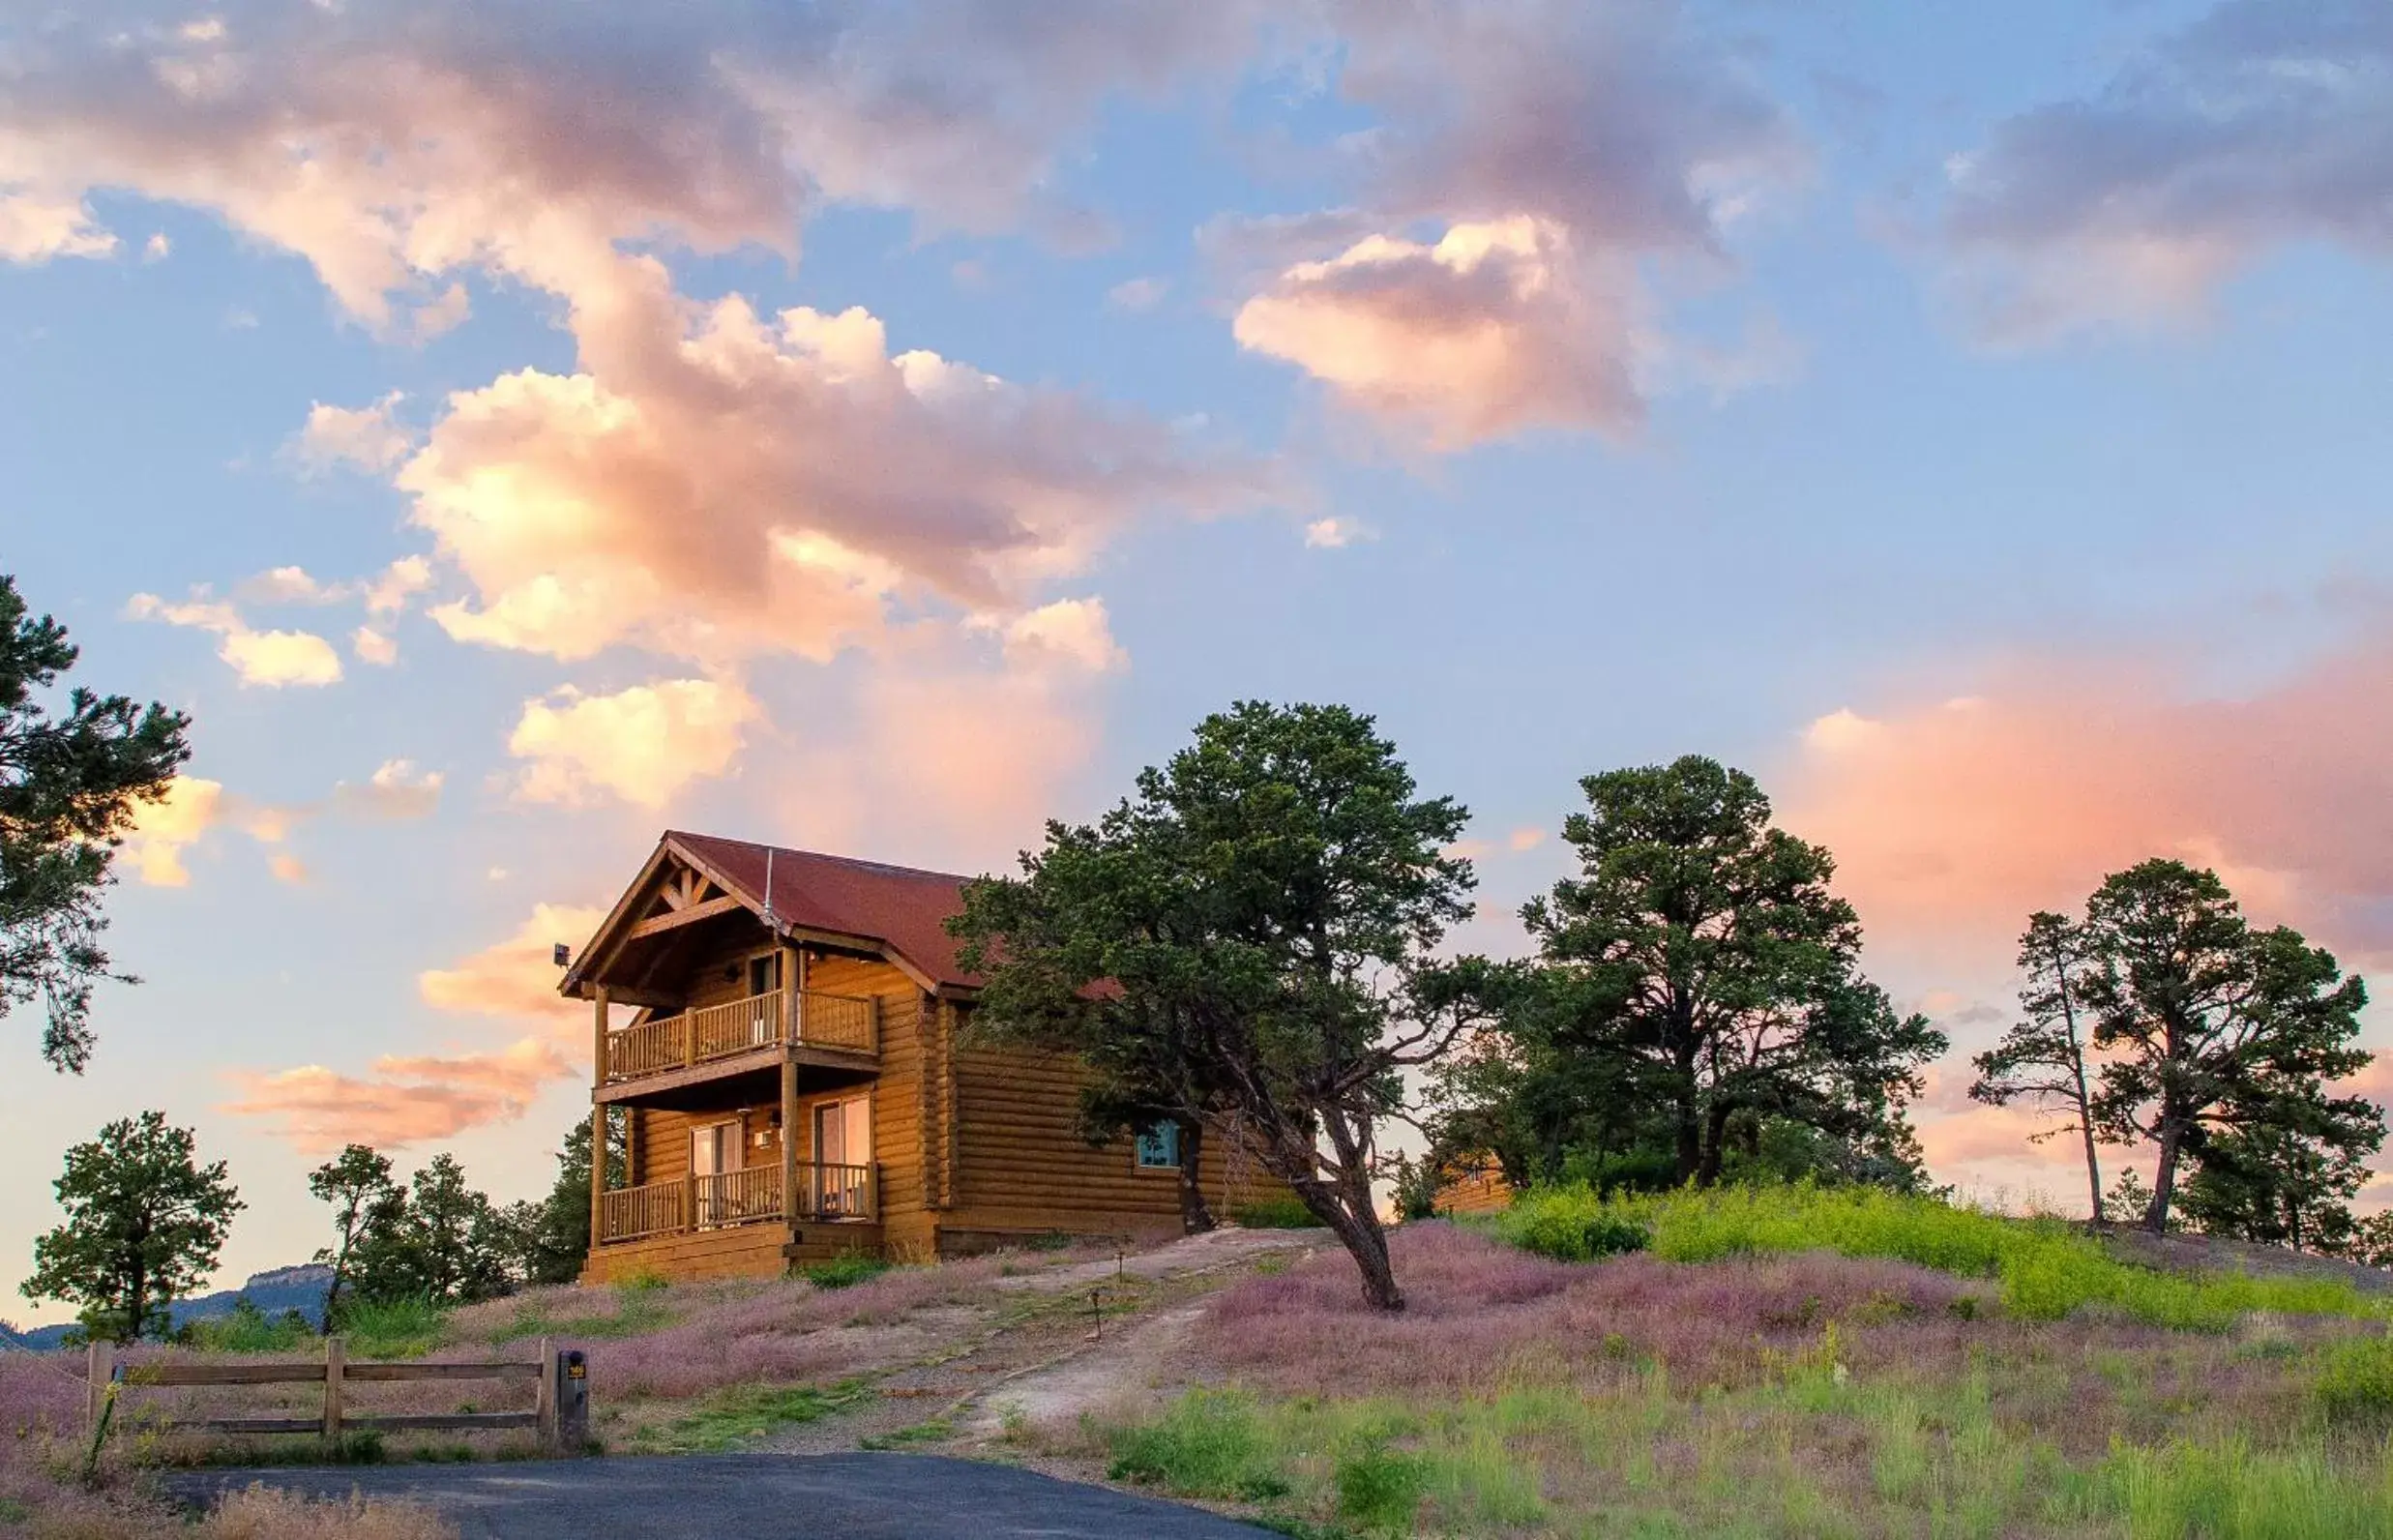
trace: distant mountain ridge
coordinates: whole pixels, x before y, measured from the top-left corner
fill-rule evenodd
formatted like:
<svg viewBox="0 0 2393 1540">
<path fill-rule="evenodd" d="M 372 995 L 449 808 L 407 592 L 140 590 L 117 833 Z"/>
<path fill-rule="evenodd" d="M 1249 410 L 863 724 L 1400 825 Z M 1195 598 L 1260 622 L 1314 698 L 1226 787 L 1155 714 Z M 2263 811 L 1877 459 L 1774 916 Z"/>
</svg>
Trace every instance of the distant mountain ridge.
<svg viewBox="0 0 2393 1540">
<path fill-rule="evenodd" d="M 310 1263 L 277 1268 L 253 1274 L 239 1288 L 174 1302 L 170 1314 L 175 1326 L 232 1314 L 240 1300 L 246 1297 L 265 1316 L 278 1317 L 287 1310 L 297 1310 L 314 1326 L 320 1328 L 324 1294 L 332 1274 L 329 1266 Z M 0 1341 L 27 1348 L 43 1349 L 57 1348 L 74 1325 L 66 1323 L 17 1330 L 0 1322 Z"/>
</svg>

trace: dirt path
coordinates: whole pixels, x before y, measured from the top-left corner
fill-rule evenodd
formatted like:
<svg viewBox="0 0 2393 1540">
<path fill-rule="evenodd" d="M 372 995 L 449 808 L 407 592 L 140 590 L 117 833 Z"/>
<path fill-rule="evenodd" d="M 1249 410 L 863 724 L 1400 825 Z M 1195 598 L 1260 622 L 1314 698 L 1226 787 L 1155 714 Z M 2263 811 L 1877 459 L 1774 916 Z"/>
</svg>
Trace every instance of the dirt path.
<svg viewBox="0 0 2393 1540">
<path fill-rule="evenodd" d="M 1279 1258 L 1290 1262 L 1328 1242 L 1325 1231 L 1222 1229 L 1146 1251 L 997 1281 L 1005 1299 L 981 1324 L 916 1360 L 874 1377 L 872 1396 L 851 1411 L 784 1430 L 753 1447 L 778 1453 L 812 1454 L 866 1449 L 973 1449 L 1003 1437 L 1011 1415 L 1043 1425 L 1065 1422 L 1117 1400 L 1126 1400 L 1166 1377 L 1206 1296 Z"/>
</svg>

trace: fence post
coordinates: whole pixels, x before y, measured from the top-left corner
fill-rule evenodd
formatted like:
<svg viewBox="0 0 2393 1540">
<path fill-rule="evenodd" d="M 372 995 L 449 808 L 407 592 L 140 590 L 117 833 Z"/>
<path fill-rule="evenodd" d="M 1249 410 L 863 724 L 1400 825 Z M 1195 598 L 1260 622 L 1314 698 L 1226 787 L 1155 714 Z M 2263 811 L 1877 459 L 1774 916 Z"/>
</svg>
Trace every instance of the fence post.
<svg viewBox="0 0 2393 1540">
<path fill-rule="evenodd" d="M 342 1435 L 343 1402 L 345 1364 L 345 1338 L 339 1334 L 328 1334 L 325 1339 L 324 1389 L 322 1436 L 329 1443 L 337 1446 Z"/>
<path fill-rule="evenodd" d="M 559 1360 L 550 1338 L 544 1336 L 538 1340 L 538 1364 L 541 1371 L 536 1380 L 536 1412 L 538 1440 L 544 1452 L 553 1455 L 559 1453 L 557 1409 Z"/>
<path fill-rule="evenodd" d="M 102 1339 L 93 1339 L 87 1347 L 87 1427 L 96 1438 L 105 1410 L 107 1390 L 114 1374 L 114 1343 Z"/>
</svg>

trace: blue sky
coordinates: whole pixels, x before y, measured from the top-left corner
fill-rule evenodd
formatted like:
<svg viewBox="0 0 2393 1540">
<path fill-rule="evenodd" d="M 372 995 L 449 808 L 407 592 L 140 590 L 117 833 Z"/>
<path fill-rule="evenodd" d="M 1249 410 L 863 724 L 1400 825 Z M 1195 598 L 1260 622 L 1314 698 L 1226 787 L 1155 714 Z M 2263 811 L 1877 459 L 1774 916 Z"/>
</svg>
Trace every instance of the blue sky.
<svg viewBox="0 0 2393 1540">
<path fill-rule="evenodd" d="M 197 1125 L 248 1197 L 226 1272 L 293 1261 L 318 1243 L 303 1172 L 328 1141 L 374 1137 L 413 1163 L 448 1147 L 503 1198 L 534 1194 L 584 1095 L 586 1020 L 544 1001 L 547 950 L 612 897 L 662 828 L 681 825 L 971 872 L 1003 862 L 1049 814 L 1088 814 L 1233 697 L 1341 699 L 1376 713 L 1428 786 L 1467 801 L 1488 907 L 1469 943 L 1516 945 L 1509 910 L 1564 868 L 1552 835 L 1586 772 L 1702 751 L 1760 774 L 1789 826 L 1838 851 L 1881 979 L 1972 1048 L 2000 1028 L 2019 922 L 2145 853 L 2191 855 L 2362 969 L 2393 953 L 2383 344 L 2393 319 L 2393 20 L 2358 4 L 2033 6 L 1991 12 L 1749 3 L 1421 4 L 696 7 L 613 29 L 589 7 L 292 4 L 89 7 L 0 24 L 0 563 L 85 646 L 78 681 L 174 702 L 196 719 L 191 779 L 125 854 L 112 941 L 143 985 L 104 992 L 91 1072 L 54 1079 L 14 1017 L 17 1074 L 0 1078 L 0 1255 L 27 1253 L 63 1146 L 144 1107 Z M 1920 1113 L 1938 1174 L 1984 1192 L 2069 1191 L 2009 1114 L 1969 1110 L 1945 1073 Z"/>
</svg>

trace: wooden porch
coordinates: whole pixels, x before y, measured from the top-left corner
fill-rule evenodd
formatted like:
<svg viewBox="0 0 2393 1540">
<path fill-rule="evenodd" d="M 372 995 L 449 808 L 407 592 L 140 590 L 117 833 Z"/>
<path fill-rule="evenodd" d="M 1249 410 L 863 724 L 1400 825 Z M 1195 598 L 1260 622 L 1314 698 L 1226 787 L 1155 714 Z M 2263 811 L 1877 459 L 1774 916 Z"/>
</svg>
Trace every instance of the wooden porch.
<svg viewBox="0 0 2393 1540">
<path fill-rule="evenodd" d="M 602 1192 L 596 1241 L 601 1245 L 774 1222 L 878 1222 L 878 1166 L 797 1161 L 794 1206 L 783 1202 L 783 1168 L 776 1164 L 706 1175 L 687 1173 L 676 1179 Z"/>
<path fill-rule="evenodd" d="M 622 1027 L 600 1031 L 597 1040 L 597 1102 L 620 1101 L 777 1064 L 785 1056 L 830 1068 L 850 1068 L 868 1072 L 877 1067 L 880 1044 L 879 1001 L 873 997 L 783 989 L 660 1017 L 652 1015 Z"/>
</svg>

